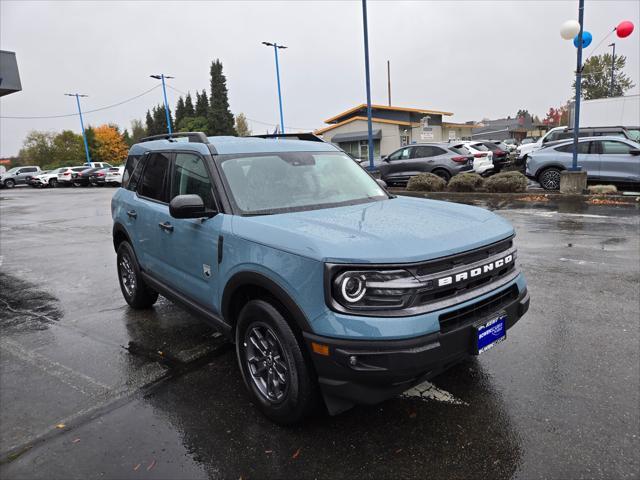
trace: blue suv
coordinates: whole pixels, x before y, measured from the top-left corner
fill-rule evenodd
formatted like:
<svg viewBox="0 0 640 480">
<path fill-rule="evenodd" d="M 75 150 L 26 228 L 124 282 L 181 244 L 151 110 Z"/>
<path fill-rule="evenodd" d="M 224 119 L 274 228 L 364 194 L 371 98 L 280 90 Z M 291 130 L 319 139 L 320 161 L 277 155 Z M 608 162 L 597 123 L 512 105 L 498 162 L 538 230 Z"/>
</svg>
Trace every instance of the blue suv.
<svg viewBox="0 0 640 480">
<path fill-rule="evenodd" d="M 516 262 L 513 227 L 499 216 L 478 207 L 392 195 L 343 151 L 310 135 L 272 138 L 207 137 L 200 132 L 150 137 L 131 147 L 121 186 L 112 199 L 113 237 L 121 289 L 127 303 L 135 309 L 151 308 L 160 294 L 203 317 L 235 343 L 239 366 L 252 401 L 267 416 L 279 424 L 298 422 L 323 402 L 330 414 L 336 414 L 358 404 L 373 404 L 395 396 L 464 359 L 480 353 L 506 339 L 506 333 L 528 309 L 529 301 L 525 280 Z"/>
</svg>

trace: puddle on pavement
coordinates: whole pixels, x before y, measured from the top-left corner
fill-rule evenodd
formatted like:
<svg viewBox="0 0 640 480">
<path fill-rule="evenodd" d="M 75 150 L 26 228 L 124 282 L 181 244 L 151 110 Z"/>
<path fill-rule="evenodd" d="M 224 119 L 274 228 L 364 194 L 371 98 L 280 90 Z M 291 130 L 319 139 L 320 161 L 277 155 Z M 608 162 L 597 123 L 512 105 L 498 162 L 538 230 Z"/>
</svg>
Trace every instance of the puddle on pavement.
<svg viewBox="0 0 640 480">
<path fill-rule="evenodd" d="M 3 331 L 34 331 L 47 329 L 51 323 L 57 322 L 62 316 L 62 312 L 58 299 L 49 293 L 39 288 L 34 284 L 0 271 L 0 310 L 2 314 L 0 321 L 0 326 Z"/>
</svg>

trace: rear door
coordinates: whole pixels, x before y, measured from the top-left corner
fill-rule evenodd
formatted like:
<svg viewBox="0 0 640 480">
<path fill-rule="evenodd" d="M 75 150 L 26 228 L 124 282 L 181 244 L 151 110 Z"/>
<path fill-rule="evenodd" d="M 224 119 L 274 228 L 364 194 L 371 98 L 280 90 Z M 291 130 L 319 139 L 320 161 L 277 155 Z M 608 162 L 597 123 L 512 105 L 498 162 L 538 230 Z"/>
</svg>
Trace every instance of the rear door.
<svg viewBox="0 0 640 480">
<path fill-rule="evenodd" d="M 578 144 L 578 165 L 582 167 L 587 173 L 589 179 L 596 179 L 600 177 L 600 168 L 599 141 L 580 141 Z M 555 151 L 565 154 L 559 159 L 564 166 L 569 167 L 572 165 L 573 142 L 559 147 L 555 147 Z"/>
<path fill-rule="evenodd" d="M 162 280 L 175 289 L 183 292 L 206 308 L 215 311 L 216 307 L 214 301 L 217 297 L 218 259 L 218 249 L 222 241 L 220 233 L 224 215 L 220 214 L 208 219 L 178 219 L 171 217 L 167 211 L 159 220 L 171 226 L 172 230 L 161 236 L 161 247 L 165 254 L 161 271 Z M 195 152 L 177 152 L 174 157 L 171 176 L 169 201 L 177 195 L 194 194 L 201 197 L 207 209 L 219 211 L 214 194 L 214 187 L 206 159 Z"/>
<path fill-rule="evenodd" d="M 603 140 L 597 143 L 601 143 L 600 168 L 600 177 L 604 180 L 622 182 L 640 182 L 640 156 L 634 156 L 629 152 L 634 148 L 625 142 L 612 140 Z"/>
<path fill-rule="evenodd" d="M 431 172 L 434 168 L 443 167 L 448 171 L 448 163 L 449 157 L 446 151 L 442 148 L 430 145 L 415 146 L 413 152 L 416 170 L 422 172 Z"/>
</svg>

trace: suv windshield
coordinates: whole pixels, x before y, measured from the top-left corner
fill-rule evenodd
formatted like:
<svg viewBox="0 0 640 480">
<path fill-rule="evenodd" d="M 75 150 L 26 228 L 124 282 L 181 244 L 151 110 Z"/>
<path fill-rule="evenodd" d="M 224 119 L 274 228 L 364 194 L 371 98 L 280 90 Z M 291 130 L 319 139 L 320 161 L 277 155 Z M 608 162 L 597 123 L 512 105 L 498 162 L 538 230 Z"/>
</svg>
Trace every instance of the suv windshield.
<svg viewBox="0 0 640 480">
<path fill-rule="evenodd" d="M 389 198 L 384 190 L 358 165 L 348 156 L 340 152 L 288 152 L 284 153 L 255 154 L 247 157 L 247 154 L 219 157 L 225 182 L 236 206 L 243 214 L 253 215 L 279 213 L 368 202 Z"/>
</svg>

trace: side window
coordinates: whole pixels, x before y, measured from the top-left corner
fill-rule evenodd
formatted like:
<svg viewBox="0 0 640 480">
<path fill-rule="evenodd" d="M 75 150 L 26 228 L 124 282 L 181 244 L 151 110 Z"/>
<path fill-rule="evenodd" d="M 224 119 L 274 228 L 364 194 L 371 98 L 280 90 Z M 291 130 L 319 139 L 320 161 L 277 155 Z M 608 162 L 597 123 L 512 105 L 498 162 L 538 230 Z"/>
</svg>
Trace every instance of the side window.
<svg viewBox="0 0 640 480">
<path fill-rule="evenodd" d="M 138 185 L 138 193 L 142 196 L 159 201 L 166 202 L 166 179 L 169 168 L 169 158 L 167 154 L 161 153 L 152 153 L 148 158 L 140 181 Z"/>
<path fill-rule="evenodd" d="M 123 174 L 122 185 L 123 187 L 133 191 L 135 191 L 137 186 L 143 165 L 144 162 L 139 161 L 143 158 L 141 155 L 130 155 L 127 160 Z"/>
<path fill-rule="evenodd" d="M 194 194 L 199 195 L 202 199 L 206 208 L 211 209 L 215 209 L 215 204 L 213 195 L 212 184 L 203 159 L 198 156 L 193 154 L 177 153 L 173 173 L 170 200 L 178 195 L 189 194 Z"/>
<path fill-rule="evenodd" d="M 630 154 L 631 146 L 625 143 L 621 142 L 608 140 L 601 141 L 602 144 L 602 154 Z"/>
<path fill-rule="evenodd" d="M 596 142 L 578 142 L 578 153 L 581 154 L 596 153 Z M 556 148 L 556 151 L 567 153 L 573 153 L 573 143 L 569 143 L 569 144 L 561 146 Z"/>
<path fill-rule="evenodd" d="M 407 147 L 399 150 L 390 155 L 389 160 L 397 160 L 408 159 L 410 155 L 410 148 Z"/>
</svg>

